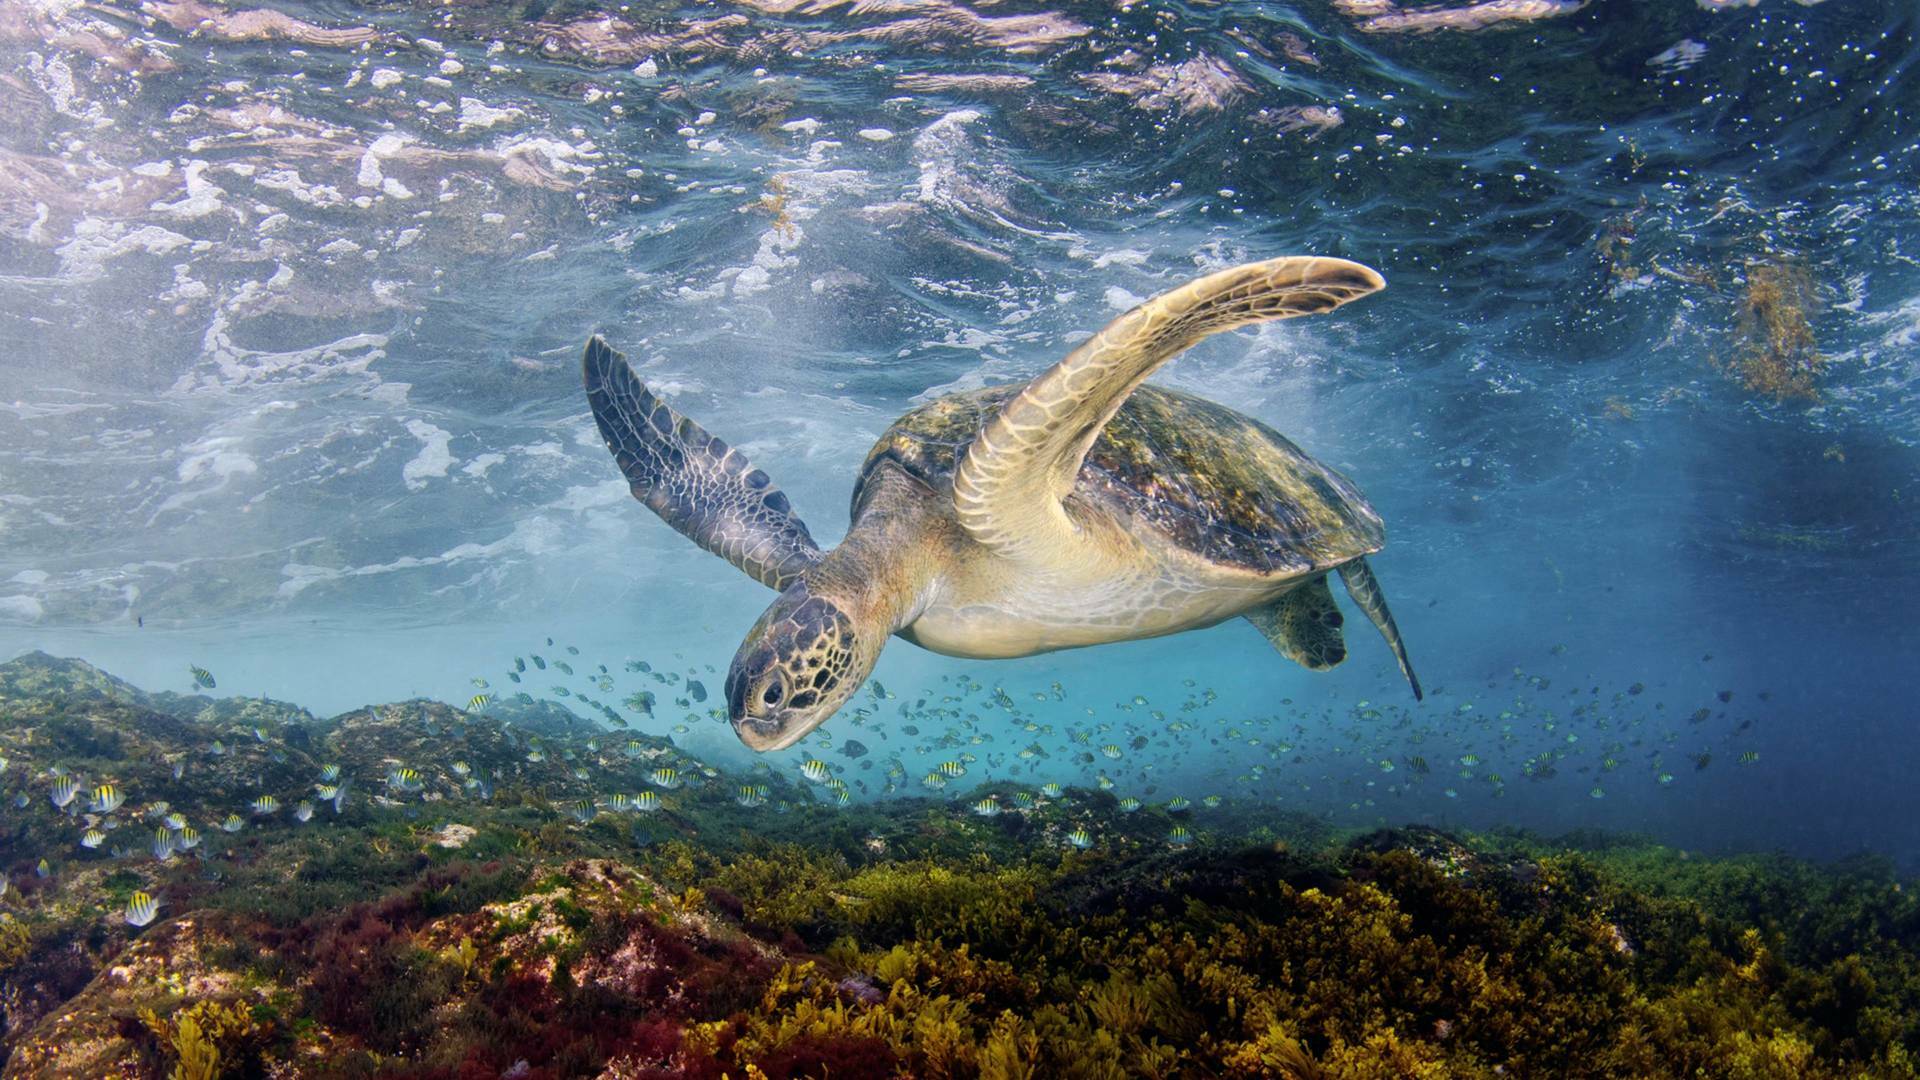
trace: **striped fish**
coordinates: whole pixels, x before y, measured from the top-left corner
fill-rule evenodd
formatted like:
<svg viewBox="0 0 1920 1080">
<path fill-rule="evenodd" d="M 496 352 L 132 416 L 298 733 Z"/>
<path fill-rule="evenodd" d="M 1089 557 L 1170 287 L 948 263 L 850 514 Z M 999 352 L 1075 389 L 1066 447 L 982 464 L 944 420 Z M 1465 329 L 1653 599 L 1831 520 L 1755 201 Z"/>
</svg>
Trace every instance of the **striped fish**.
<svg viewBox="0 0 1920 1080">
<path fill-rule="evenodd" d="M 126 923 L 137 928 L 147 926 L 155 920 L 161 905 L 160 901 L 143 891 L 135 891 L 129 899 L 123 915 Z"/>
</svg>

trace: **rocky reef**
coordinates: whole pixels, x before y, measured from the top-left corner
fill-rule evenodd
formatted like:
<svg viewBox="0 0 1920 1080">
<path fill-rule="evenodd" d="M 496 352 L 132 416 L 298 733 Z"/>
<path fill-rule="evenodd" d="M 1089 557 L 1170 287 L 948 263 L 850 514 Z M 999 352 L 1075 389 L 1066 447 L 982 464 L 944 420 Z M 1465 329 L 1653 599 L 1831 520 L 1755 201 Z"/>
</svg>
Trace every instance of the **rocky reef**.
<svg viewBox="0 0 1920 1080">
<path fill-rule="evenodd" d="M 1349 835 L 1263 807 L 1123 810 L 1108 793 L 1073 789 L 1035 800 L 990 786 L 960 798 L 834 805 L 774 776 L 731 777 L 686 757 L 666 739 L 605 732 L 558 710 L 477 717 L 431 701 L 381 706 L 322 720 L 283 703 L 144 693 L 81 662 L 33 654 L 0 668 L 0 870 L 0 1044 L 7 1077 L 797 1078 L 802 1077 L 1908 1077 L 1920 1046 L 1920 902 L 1888 866 L 1862 861 L 1826 868 L 1771 855 L 1706 859 L 1634 838 L 1451 835 L 1420 827 Z M 289 809 L 335 765 L 345 795 L 302 818 Z M 684 781 L 643 804 L 620 795 L 663 768 Z M 48 795 L 67 777 L 86 781 L 64 808 Z M 160 914 L 140 927 L 136 893 L 160 899 Z"/>
</svg>

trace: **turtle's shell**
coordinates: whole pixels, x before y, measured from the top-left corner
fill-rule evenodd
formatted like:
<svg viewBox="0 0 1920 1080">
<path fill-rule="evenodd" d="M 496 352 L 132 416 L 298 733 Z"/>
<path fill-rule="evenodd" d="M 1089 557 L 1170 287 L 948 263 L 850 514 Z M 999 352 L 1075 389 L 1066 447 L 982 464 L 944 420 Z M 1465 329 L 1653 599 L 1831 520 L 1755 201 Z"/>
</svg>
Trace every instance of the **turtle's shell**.
<svg viewBox="0 0 1920 1080">
<path fill-rule="evenodd" d="M 1131 518 L 1174 545 L 1214 563 L 1264 574 L 1300 574 L 1325 570 L 1380 549 L 1385 538 L 1381 520 L 1357 488 L 1343 475 L 1319 462 L 1267 425 L 1204 399 L 1149 385 L 1136 389 L 1096 440 L 1083 464 L 1070 499 Z M 1003 401 L 1022 388 L 1016 384 L 948 395 L 903 415 L 878 441 L 864 463 L 854 495 L 853 514 L 857 520 L 869 481 L 883 465 L 894 464 L 951 505 L 953 473 L 962 454 Z"/>
</svg>

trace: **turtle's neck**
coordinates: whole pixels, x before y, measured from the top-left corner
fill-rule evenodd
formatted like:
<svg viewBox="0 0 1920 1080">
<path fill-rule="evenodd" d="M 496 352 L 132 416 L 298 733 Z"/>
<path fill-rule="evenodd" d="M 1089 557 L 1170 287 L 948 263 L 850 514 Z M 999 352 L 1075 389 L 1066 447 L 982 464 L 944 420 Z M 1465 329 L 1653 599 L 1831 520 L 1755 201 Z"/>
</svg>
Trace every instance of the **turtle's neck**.
<svg viewBox="0 0 1920 1080">
<path fill-rule="evenodd" d="M 896 479 L 866 500 L 846 538 L 803 577 L 811 593 L 833 599 L 865 629 L 882 631 L 875 636 L 879 641 L 911 622 L 924 606 L 925 596 L 934 576 L 935 545 L 929 531 L 935 525 L 922 500 L 924 493 L 892 490 L 893 485 L 906 486 L 906 481 Z"/>
</svg>

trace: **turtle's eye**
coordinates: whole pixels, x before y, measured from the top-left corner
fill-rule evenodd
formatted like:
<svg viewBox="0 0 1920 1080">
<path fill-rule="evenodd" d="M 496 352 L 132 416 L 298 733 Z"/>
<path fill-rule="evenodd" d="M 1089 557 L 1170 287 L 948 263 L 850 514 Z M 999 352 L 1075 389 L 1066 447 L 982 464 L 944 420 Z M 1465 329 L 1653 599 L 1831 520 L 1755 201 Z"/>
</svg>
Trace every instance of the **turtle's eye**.
<svg viewBox="0 0 1920 1080">
<path fill-rule="evenodd" d="M 768 684 L 762 694 L 763 701 L 770 706 L 778 705 L 781 700 L 783 692 L 781 682 L 776 679 Z"/>
</svg>

